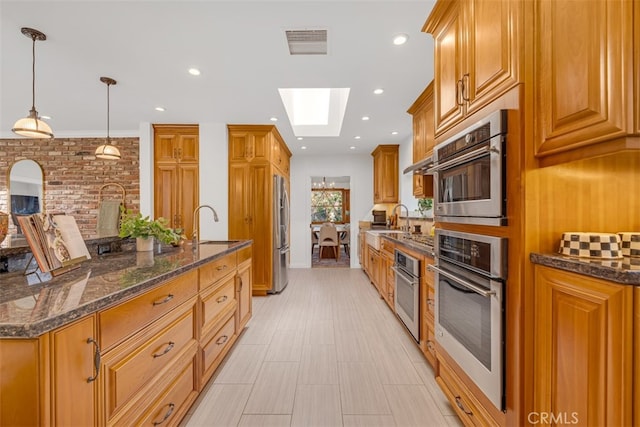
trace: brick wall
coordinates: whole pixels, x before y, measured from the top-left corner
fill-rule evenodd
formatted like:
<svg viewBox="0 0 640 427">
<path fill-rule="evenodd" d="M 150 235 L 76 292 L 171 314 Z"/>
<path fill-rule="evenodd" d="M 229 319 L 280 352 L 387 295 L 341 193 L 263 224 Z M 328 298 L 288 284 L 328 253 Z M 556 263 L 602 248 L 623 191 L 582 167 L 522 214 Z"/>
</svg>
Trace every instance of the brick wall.
<svg viewBox="0 0 640 427">
<path fill-rule="evenodd" d="M 118 197 L 121 193 L 116 186 L 109 186 L 104 189 L 100 198 L 100 188 L 106 183 L 119 183 L 125 188 L 125 207 L 138 211 L 140 206 L 139 189 L 139 138 L 112 138 L 112 142 L 120 150 L 122 157 L 119 161 L 97 159 L 94 154 L 96 148 L 104 143 L 104 138 L 21 139 L 0 139 L 0 211 L 8 213 L 9 175 L 10 168 L 17 160 L 28 159 L 35 160 L 42 167 L 44 175 L 44 211 L 49 212 L 62 212 L 74 216 L 85 239 L 96 237 L 96 228 L 99 199 Z M 15 230 L 10 220 L 10 233 Z"/>
</svg>

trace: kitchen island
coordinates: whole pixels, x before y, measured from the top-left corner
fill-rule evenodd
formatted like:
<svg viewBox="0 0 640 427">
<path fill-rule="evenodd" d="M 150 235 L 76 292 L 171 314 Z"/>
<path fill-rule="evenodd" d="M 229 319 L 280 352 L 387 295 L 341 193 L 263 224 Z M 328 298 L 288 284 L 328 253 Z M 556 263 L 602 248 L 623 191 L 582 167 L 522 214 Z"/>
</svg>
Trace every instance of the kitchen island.
<svg viewBox="0 0 640 427">
<path fill-rule="evenodd" d="M 45 274 L 6 273 L 0 277 L 0 357 L 2 367 L 0 382 L 0 425 L 102 425 L 152 423 L 175 425 L 179 422 L 231 347 L 251 315 L 251 240 L 210 242 L 199 245 L 195 252 L 189 244 L 179 248 L 163 247 L 161 253 L 129 251 L 94 257 L 82 263 L 79 268 L 55 277 Z"/>
</svg>

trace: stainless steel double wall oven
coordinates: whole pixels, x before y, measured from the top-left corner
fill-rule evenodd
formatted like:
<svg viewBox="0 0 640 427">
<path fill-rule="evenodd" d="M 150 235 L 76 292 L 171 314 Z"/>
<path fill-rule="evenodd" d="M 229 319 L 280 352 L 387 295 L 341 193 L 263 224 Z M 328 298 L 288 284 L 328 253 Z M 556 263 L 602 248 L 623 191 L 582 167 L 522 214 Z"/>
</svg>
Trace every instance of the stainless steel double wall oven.
<svg viewBox="0 0 640 427">
<path fill-rule="evenodd" d="M 484 225 L 500 227 L 507 225 L 506 202 L 505 158 L 507 146 L 507 110 L 500 110 L 492 113 L 469 128 L 434 147 L 434 166 L 430 171 L 434 173 L 435 191 L 435 213 L 437 222 L 461 225 L 455 227 L 443 225 L 437 229 L 434 242 L 435 262 L 431 269 L 435 272 L 436 296 L 435 323 L 435 337 L 438 344 L 462 369 L 498 409 L 505 410 L 504 364 L 505 304 L 507 269 L 507 239 L 488 234 L 477 234 L 463 231 L 470 225 Z"/>
</svg>

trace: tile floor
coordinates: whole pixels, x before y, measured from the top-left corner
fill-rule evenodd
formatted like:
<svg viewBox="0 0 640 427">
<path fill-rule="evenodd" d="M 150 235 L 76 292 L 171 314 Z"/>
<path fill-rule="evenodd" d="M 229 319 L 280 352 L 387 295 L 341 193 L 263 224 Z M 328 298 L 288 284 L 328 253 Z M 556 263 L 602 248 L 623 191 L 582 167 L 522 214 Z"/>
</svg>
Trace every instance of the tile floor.
<svg viewBox="0 0 640 427">
<path fill-rule="evenodd" d="M 279 295 L 253 298 L 253 318 L 213 378 L 182 422 L 182 427 L 207 426 L 462 426 L 434 379 L 432 370 L 413 341 L 378 294 L 360 269 L 292 269 L 288 287 Z"/>
</svg>

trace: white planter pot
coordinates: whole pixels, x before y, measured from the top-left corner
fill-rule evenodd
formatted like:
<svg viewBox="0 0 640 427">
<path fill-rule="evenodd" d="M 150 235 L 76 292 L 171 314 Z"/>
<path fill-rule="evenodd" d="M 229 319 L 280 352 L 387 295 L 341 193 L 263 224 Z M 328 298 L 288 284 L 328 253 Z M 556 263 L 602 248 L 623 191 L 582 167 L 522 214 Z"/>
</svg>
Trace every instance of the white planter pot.
<svg viewBox="0 0 640 427">
<path fill-rule="evenodd" d="M 143 237 L 139 237 L 137 238 L 136 239 L 136 247 L 137 251 L 143 252 L 144 251 L 153 251 L 154 239 L 153 237 L 141 238 Z"/>
</svg>

